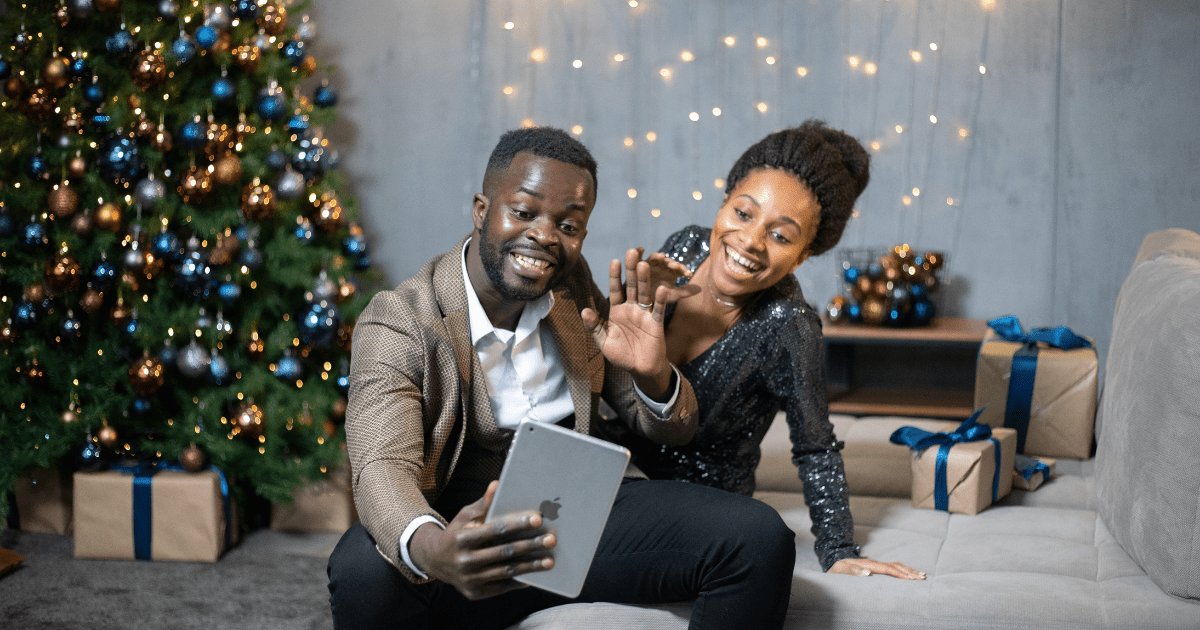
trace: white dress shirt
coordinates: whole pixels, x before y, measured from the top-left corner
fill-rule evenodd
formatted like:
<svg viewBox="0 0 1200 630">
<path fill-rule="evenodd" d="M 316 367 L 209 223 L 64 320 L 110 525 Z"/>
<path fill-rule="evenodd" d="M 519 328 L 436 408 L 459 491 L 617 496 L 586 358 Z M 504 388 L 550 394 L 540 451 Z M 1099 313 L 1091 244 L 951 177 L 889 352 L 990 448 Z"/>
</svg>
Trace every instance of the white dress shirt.
<svg viewBox="0 0 1200 630">
<path fill-rule="evenodd" d="M 468 313 L 472 342 L 482 366 L 494 417 L 498 427 L 515 430 L 523 419 L 528 418 L 540 422 L 555 423 L 574 413 L 574 404 L 568 388 L 564 370 L 551 330 L 541 324 L 554 305 L 554 294 L 549 291 L 535 301 L 527 302 L 513 331 L 495 328 L 481 305 L 467 272 L 465 257 L 471 242 L 469 238 L 463 248 L 462 270 L 468 304 Z M 428 577 L 414 565 L 407 545 L 418 527 L 429 522 L 441 525 L 432 515 L 415 518 L 405 529 L 400 538 L 400 550 L 403 561 L 420 577 Z M 678 396 L 678 377 L 676 389 L 667 403 L 658 403 L 649 398 L 635 385 L 635 389 L 644 402 L 659 416 L 665 417 Z"/>
</svg>

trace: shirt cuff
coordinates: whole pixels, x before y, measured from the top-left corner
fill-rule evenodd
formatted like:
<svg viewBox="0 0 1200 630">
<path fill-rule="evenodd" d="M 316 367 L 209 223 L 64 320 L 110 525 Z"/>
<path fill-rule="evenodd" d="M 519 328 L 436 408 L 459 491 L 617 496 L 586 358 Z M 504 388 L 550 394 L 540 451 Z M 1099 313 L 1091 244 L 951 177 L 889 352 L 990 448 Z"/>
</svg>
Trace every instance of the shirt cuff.
<svg viewBox="0 0 1200 630">
<path fill-rule="evenodd" d="M 399 540 L 399 549 L 402 560 L 409 568 L 422 579 L 428 579 L 428 576 L 420 569 L 416 567 L 411 557 L 408 546 L 411 538 L 417 529 L 422 525 L 426 523 L 433 523 L 444 530 L 444 526 L 435 518 L 429 515 L 424 515 L 412 520 L 402 533 Z"/>
<path fill-rule="evenodd" d="M 668 417 L 678 397 L 681 386 L 682 377 L 675 365 L 671 365 L 674 375 L 675 388 L 669 400 L 665 403 L 660 403 L 650 399 L 647 395 L 642 392 L 634 381 L 634 389 L 645 404 L 660 417 Z"/>
</svg>

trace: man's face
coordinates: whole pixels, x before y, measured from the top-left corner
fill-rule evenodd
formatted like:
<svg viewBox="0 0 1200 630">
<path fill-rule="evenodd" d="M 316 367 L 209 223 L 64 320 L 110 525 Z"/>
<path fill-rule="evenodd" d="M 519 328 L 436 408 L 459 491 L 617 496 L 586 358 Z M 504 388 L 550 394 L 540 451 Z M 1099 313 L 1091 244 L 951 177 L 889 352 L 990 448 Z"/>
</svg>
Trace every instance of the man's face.
<svg viewBox="0 0 1200 630">
<path fill-rule="evenodd" d="M 493 187 L 490 198 L 482 194 L 475 196 L 473 218 L 478 236 L 478 253 L 490 285 L 481 292 L 478 280 L 473 279 L 477 292 L 509 302 L 534 300 L 553 289 L 579 258 L 588 220 L 595 201 L 595 192 L 591 174 L 583 168 L 548 158 L 520 152 Z"/>
</svg>

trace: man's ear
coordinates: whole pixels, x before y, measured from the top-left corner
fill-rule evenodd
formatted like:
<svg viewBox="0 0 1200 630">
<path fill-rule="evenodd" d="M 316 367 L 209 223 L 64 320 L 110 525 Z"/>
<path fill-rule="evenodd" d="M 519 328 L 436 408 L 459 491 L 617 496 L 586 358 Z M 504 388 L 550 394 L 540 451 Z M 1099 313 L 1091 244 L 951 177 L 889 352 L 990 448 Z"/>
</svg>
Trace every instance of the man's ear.
<svg viewBox="0 0 1200 630">
<path fill-rule="evenodd" d="M 476 193 L 473 198 L 472 218 L 475 229 L 478 230 L 482 229 L 486 215 L 490 206 L 490 199 L 482 193 Z"/>
</svg>

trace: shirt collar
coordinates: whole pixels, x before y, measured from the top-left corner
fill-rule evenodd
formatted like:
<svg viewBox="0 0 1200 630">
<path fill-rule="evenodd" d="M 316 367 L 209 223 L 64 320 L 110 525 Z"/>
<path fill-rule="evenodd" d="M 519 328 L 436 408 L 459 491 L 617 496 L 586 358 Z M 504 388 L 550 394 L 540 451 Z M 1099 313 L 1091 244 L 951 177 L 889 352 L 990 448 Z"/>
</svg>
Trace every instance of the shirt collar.
<svg viewBox="0 0 1200 630">
<path fill-rule="evenodd" d="M 496 331 L 481 304 L 468 274 L 465 260 L 467 250 L 473 239 L 469 237 L 464 244 L 461 265 L 468 303 L 468 313 L 471 331 L 472 345 L 476 344 L 483 338 Z M 518 341 L 529 335 L 549 313 L 554 303 L 553 291 L 547 291 L 544 295 L 531 302 L 527 302 L 514 332 Z"/>
</svg>

